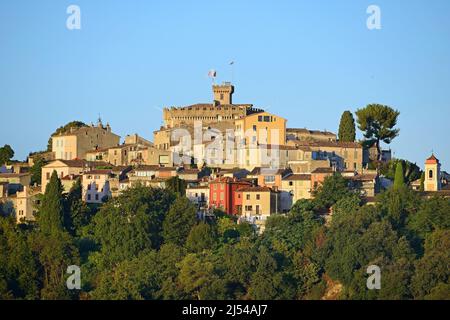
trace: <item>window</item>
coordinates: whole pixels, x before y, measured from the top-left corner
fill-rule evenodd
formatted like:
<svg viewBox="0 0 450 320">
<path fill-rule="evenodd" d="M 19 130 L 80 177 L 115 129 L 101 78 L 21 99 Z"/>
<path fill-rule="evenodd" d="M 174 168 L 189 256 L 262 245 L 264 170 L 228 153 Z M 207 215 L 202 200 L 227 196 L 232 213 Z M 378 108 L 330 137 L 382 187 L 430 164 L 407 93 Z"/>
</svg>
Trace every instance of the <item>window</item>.
<svg viewBox="0 0 450 320">
<path fill-rule="evenodd" d="M 269 176 L 264 176 L 264 182 L 267 183 L 275 183 L 275 176 L 271 175 Z"/>
<path fill-rule="evenodd" d="M 256 200 L 260 200 L 260 194 L 257 194 L 256 196 Z M 259 207 L 258 205 L 257 208 Z"/>
<path fill-rule="evenodd" d="M 250 195 L 248 193 L 246 196 L 246 200 L 250 200 Z"/>
<path fill-rule="evenodd" d="M 257 131 L 257 126 L 255 125 L 253 125 L 253 131 Z"/>
<path fill-rule="evenodd" d="M 262 116 L 258 116 L 258 122 L 262 122 L 263 121 L 263 117 Z"/>
<path fill-rule="evenodd" d="M 355 161 L 354 166 L 354 170 L 357 170 L 357 163 Z"/>
<path fill-rule="evenodd" d="M 88 201 L 92 200 L 91 199 L 91 195 L 89 193 L 87 196 Z"/>
<path fill-rule="evenodd" d="M 98 201 L 99 200 L 99 196 L 97 193 L 95 196 L 95 200 Z"/>
<path fill-rule="evenodd" d="M 220 194 L 220 200 L 222 200 L 223 202 L 224 198 L 224 194 L 222 191 Z"/>
<path fill-rule="evenodd" d="M 48 171 L 46 174 L 46 180 L 50 180 L 50 174 Z"/>
<path fill-rule="evenodd" d="M 259 205 L 256 205 L 256 214 L 260 214 L 260 209 Z"/>
<path fill-rule="evenodd" d="M 433 170 L 429 170 L 429 179 L 433 179 Z"/>
<path fill-rule="evenodd" d="M 269 116 L 264 116 L 264 122 L 271 122 L 271 117 Z"/>
<path fill-rule="evenodd" d="M 289 181 L 289 186 L 293 186 L 293 181 Z"/>
</svg>

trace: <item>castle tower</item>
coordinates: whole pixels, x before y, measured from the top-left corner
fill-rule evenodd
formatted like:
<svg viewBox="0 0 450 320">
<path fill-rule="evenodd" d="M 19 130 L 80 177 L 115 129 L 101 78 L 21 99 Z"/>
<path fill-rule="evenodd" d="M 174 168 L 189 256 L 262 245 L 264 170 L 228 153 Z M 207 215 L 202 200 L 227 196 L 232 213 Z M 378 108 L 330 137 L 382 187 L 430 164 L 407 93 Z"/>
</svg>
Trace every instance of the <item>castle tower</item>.
<svg viewBox="0 0 450 320">
<path fill-rule="evenodd" d="M 440 168 L 441 165 L 438 159 L 432 153 L 432 156 L 425 161 L 425 175 L 424 190 L 427 191 L 438 191 L 441 189 L 441 185 Z"/>
<path fill-rule="evenodd" d="M 217 107 L 217 105 L 232 104 L 232 96 L 234 92 L 234 87 L 230 82 L 226 82 L 221 85 L 213 85 L 214 103 Z"/>
</svg>

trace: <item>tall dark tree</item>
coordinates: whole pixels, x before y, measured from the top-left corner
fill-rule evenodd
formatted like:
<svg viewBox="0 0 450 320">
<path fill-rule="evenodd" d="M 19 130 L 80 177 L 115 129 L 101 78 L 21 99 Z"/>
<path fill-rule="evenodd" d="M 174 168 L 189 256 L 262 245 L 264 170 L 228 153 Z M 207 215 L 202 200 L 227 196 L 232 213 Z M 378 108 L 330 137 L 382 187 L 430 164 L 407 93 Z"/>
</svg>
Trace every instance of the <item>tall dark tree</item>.
<svg viewBox="0 0 450 320">
<path fill-rule="evenodd" d="M 177 176 L 171 178 L 166 181 L 166 188 L 169 190 L 182 196 L 184 196 L 186 192 L 186 187 L 187 185 L 185 180 L 181 179 Z"/>
<path fill-rule="evenodd" d="M 6 164 L 7 163 L 13 158 L 15 153 L 14 152 L 10 145 L 4 145 L 4 146 L 0 148 L 0 165 Z"/>
<path fill-rule="evenodd" d="M 338 135 L 339 141 L 344 142 L 354 142 L 356 138 L 356 132 L 355 121 L 353 115 L 350 111 L 344 111 L 344 113 L 342 114 L 340 122 Z"/>
<path fill-rule="evenodd" d="M 196 214 L 196 209 L 189 200 L 185 197 L 178 197 L 170 208 L 170 209 L 163 223 L 163 235 L 165 243 L 173 243 L 181 246 L 184 245 L 192 227 L 196 224 L 197 219 Z"/>
<path fill-rule="evenodd" d="M 398 162 L 396 168 L 394 183 L 394 188 L 400 188 L 404 186 L 404 175 L 402 162 Z"/>
<path fill-rule="evenodd" d="M 58 232 L 63 230 L 64 222 L 64 199 L 62 194 L 63 188 L 55 170 L 51 176 L 50 181 L 47 185 L 42 201 L 42 204 L 39 210 L 37 219 L 40 230 L 45 234 L 50 234 Z"/>
<path fill-rule="evenodd" d="M 388 106 L 377 104 L 369 104 L 369 105 L 356 111 L 358 127 L 364 134 L 366 147 L 376 144 L 378 156 L 377 159 L 381 161 L 381 151 L 380 142 L 384 142 L 390 144 L 393 139 L 399 135 L 399 129 L 395 129 L 400 112 Z"/>
</svg>

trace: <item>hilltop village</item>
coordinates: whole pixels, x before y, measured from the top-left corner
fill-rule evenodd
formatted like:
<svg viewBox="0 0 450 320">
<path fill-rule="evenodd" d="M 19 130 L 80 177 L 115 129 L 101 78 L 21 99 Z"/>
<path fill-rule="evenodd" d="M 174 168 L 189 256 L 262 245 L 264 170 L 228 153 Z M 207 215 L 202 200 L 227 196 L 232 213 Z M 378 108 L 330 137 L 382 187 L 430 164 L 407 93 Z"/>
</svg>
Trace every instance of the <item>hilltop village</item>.
<svg viewBox="0 0 450 320">
<path fill-rule="evenodd" d="M 287 119 L 248 104 L 233 103 L 234 86 L 230 83 L 212 86 L 213 102 L 186 106 L 165 108 L 163 112 L 163 126 L 153 132 L 153 141 L 149 141 L 136 134 L 126 136 L 123 142 L 109 124 L 103 125 L 101 118 L 96 125 L 77 124 L 60 130 L 51 137 L 49 151 L 30 155 L 27 162 L 11 162 L 0 167 L 0 203 L 3 211 L 15 216 L 18 222 L 34 221 L 40 194 L 44 193 L 53 172 L 57 174 L 67 194 L 77 180 L 82 182 L 82 200 L 89 204 L 100 205 L 124 191 L 138 184 L 158 188 L 176 184 L 182 194 L 195 204 L 198 211 L 198 217 L 203 219 L 218 210 L 252 224 L 262 232 L 268 216 L 287 213 L 298 200 L 314 198 L 315 192 L 327 177 L 339 173 L 346 179 L 349 187 L 359 194 L 367 205 L 375 204 L 377 194 L 390 187 L 393 181 L 383 175 L 373 163 L 386 164 L 393 160 L 391 150 L 382 150 L 375 143 L 369 146 L 357 141 L 341 141 L 336 133 L 300 128 L 289 128 Z M 425 160 L 424 177 L 411 182 L 409 187 L 426 196 L 434 194 L 450 195 L 448 185 L 449 175 L 441 169 L 440 161 L 433 155 Z M 332 216 L 330 209 L 324 216 Z"/>
</svg>

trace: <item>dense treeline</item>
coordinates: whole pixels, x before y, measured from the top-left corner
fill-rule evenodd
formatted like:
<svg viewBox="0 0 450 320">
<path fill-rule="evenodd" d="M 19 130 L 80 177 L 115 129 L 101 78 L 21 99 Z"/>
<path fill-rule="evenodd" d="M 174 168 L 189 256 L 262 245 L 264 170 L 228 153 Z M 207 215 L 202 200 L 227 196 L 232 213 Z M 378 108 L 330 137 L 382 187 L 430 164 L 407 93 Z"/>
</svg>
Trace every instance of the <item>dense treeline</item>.
<svg viewBox="0 0 450 320">
<path fill-rule="evenodd" d="M 439 198 L 425 199 L 403 186 L 396 187 L 380 195 L 379 204 L 375 206 L 363 205 L 359 197 L 348 189 L 344 179 L 338 175 L 329 177 L 318 191 L 314 200 L 298 201 L 287 216 L 271 216 L 263 235 L 257 235 L 248 223 L 237 224 L 235 218 L 216 212 L 215 220 L 197 221 L 195 209 L 189 201 L 174 190 L 163 190 L 138 186 L 109 201 L 100 208 L 89 207 L 81 201 L 81 183 L 76 183 L 68 195 L 62 195 L 62 188 L 57 176 L 53 175 L 42 201 L 36 223 L 31 225 L 16 225 L 12 217 L 0 217 L 0 299 L 320 299 L 329 293 L 333 286 L 340 288 L 332 298 L 353 299 L 450 299 L 449 275 L 450 247 L 450 203 L 448 199 Z M 382 290 L 367 290 L 366 285 L 366 270 L 368 265 L 379 265 L 382 272 Z M 81 265 L 82 290 L 66 290 L 67 269 L 68 265 Z M 323 213 L 332 208 L 332 221 L 324 219 Z"/>
</svg>

